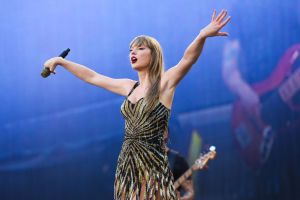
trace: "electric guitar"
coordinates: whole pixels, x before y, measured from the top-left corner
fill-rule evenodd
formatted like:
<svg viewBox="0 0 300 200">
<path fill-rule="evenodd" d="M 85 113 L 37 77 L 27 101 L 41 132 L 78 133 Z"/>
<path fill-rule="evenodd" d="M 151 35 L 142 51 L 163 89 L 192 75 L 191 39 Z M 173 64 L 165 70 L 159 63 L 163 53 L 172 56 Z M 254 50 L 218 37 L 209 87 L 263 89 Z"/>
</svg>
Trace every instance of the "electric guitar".
<svg viewBox="0 0 300 200">
<path fill-rule="evenodd" d="M 256 84 L 252 85 L 253 90 L 258 94 L 262 103 L 256 108 L 259 110 L 258 114 L 249 113 L 240 100 L 236 101 L 233 105 L 232 116 L 232 124 L 234 141 L 237 146 L 242 158 L 250 168 L 256 169 L 262 166 L 267 160 L 270 154 L 275 137 L 277 133 L 274 129 L 274 125 L 283 124 L 283 128 L 289 123 L 289 119 L 282 113 L 287 112 L 299 112 L 300 108 L 299 104 L 300 90 L 300 44 L 296 44 L 287 50 L 280 60 L 276 68 L 268 79 Z M 280 119 L 277 124 L 267 124 L 263 119 L 262 114 L 267 114 L 271 118 Z M 277 95 L 277 100 L 270 103 L 270 98 L 272 98 L 272 94 Z"/>
<path fill-rule="evenodd" d="M 205 153 L 204 155 L 200 155 L 200 156 L 190 168 L 182 175 L 175 181 L 174 186 L 175 190 L 177 190 L 182 184 L 184 182 L 192 175 L 193 171 L 200 170 L 204 168 L 207 164 L 208 161 L 215 158 L 216 154 L 215 148 L 216 147 L 212 146 L 209 148 L 209 152 Z"/>
</svg>

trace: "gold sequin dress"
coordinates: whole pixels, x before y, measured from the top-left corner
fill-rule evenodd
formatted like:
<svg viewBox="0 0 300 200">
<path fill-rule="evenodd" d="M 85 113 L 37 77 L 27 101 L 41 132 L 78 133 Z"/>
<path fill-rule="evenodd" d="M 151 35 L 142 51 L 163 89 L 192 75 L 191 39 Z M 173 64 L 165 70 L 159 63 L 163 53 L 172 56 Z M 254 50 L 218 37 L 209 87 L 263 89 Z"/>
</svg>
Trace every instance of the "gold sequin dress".
<svg viewBox="0 0 300 200">
<path fill-rule="evenodd" d="M 121 112 L 125 119 L 125 135 L 121 151 L 119 157 L 115 177 L 115 185 L 114 198 L 117 200 L 129 200 L 133 199 L 140 200 L 173 200 L 177 199 L 173 184 L 173 176 L 169 168 L 166 150 L 164 140 L 164 132 L 167 128 L 170 114 L 170 110 L 161 103 L 159 101 L 154 108 L 147 112 L 145 110 L 144 98 L 142 98 L 135 103 L 130 102 L 127 97 L 121 107 Z M 134 89 L 138 86 L 138 81 L 132 89 L 128 96 L 131 94 Z"/>
</svg>

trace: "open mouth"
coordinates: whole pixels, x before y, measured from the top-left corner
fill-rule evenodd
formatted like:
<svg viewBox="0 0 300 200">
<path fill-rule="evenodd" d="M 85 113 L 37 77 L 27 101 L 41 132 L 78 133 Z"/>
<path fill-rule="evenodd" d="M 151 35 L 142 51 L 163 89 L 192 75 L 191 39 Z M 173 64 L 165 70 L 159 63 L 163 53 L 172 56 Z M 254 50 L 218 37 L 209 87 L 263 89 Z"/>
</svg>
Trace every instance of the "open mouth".
<svg viewBox="0 0 300 200">
<path fill-rule="evenodd" d="M 133 64 L 137 62 L 137 58 L 133 56 L 131 58 L 131 63 L 133 63 Z"/>
</svg>

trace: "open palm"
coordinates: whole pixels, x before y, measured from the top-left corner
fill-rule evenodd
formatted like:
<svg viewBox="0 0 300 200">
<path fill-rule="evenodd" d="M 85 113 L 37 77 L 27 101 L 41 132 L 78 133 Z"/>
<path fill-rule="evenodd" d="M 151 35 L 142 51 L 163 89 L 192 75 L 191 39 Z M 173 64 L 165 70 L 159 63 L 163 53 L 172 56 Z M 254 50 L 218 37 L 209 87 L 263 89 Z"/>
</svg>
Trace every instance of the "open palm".
<svg viewBox="0 0 300 200">
<path fill-rule="evenodd" d="M 222 10 L 218 15 L 217 17 L 216 14 L 216 10 L 214 10 L 210 24 L 209 24 L 204 28 L 201 31 L 202 36 L 206 37 L 221 36 L 228 36 L 228 33 L 226 32 L 220 32 L 223 27 L 230 21 L 231 17 L 227 17 L 226 19 L 227 13 L 227 11 L 226 10 Z"/>
</svg>

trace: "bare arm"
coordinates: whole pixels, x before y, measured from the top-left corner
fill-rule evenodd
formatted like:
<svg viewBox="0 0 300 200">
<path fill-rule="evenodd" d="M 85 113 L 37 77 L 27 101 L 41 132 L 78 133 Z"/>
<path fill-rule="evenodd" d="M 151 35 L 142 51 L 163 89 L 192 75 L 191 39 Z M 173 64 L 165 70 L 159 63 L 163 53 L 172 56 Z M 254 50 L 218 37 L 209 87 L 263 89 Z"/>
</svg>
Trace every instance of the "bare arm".
<svg viewBox="0 0 300 200">
<path fill-rule="evenodd" d="M 202 51 L 205 41 L 207 37 L 220 36 L 226 36 L 229 34 L 225 32 L 220 32 L 221 29 L 229 22 L 230 18 L 231 17 L 225 18 L 227 14 L 227 11 L 223 10 L 217 17 L 216 15 L 216 11 L 214 11 L 212 18 L 211 23 L 201 30 L 200 32 L 194 40 L 188 47 L 185 51 L 185 52 L 182 58 L 177 65 L 171 68 L 164 74 L 163 78 L 166 83 L 167 83 L 169 89 L 170 88 L 174 88 L 186 74 L 197 60 L 199 57 Z"/>
<path fill-rule="evenodd" d="M 126 96 L 129 92 L 135 82 L 135 81 L 128 79 L 116 79 L 105 76 L 94 71 L 85 66 L 65 59 L 59 57 L 55 57 L 50 59 L 45 62 L 44 66 L 49 68 L 53 73 L 55 73 L 55 69 L 57 65 L 60 65 L 77 77 L 82 80 L 93 85 L 100 87 L 117 94 L 124 96 Z"/>
<path fill-rule="evenodd" d="M 225 45 L 223 51 L 223 52 L 222 74 L 224 82 L 229 89 L 240 98 L 242 102 L 249 110 L 250 111 L 251 110 L 259 104 L 259 97 L 249 84 L 244 80 L 240 72 L 239 67 L 238 59 L 240 52 L 240 45 L 238 40 L 233 40 L 225 43 Z"/>
</svg>

